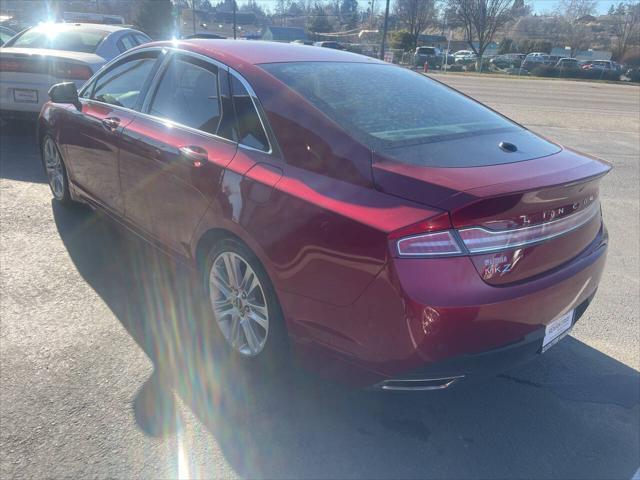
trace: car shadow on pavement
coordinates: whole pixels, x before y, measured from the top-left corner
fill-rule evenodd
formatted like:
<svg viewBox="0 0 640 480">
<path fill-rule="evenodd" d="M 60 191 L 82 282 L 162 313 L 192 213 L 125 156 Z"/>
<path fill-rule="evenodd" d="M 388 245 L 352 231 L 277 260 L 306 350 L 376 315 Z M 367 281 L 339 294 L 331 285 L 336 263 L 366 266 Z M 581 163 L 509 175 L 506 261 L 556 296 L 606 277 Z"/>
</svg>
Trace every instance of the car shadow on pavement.
<svg viewBox="0 0 640 480">
<path fill-rule="evenodd" d="M 154 372 L 132 400 L 134 419 L 147 435 L 159 437 L 181 433 L 180 402 L 186 406 L 212 435 L 226 460 L 239 476 L 253 478 L 406 478 L 425 477 L 458 478 L 631 478 L 639 467 L 640 376 L 637 371 L 570 337 L 531 364 L 482 383 L 453 390 L 420 394 L 399 394 L 355 390 L 330 383 L 292 367 L 285 371 L 247 370 L 222 356 L 211 329 L 213 325 L 195 274 L 103 217 L 83 207 L 64 208 L 54 203 L 53 212 L 58 231 L 78 271 L 108 305 L 113 313 L 154 363 Z M 195 458 L 193 477 L 216 476 Z"/>
<path fill-rule="evenodd" d="M 47 178 L 42 165 L 36 141 L 36 123 L 22 120 L 16 120 L 0 124 L 0 178 L 10 179 L 27 182 L 45 183 Z"/>
</svg>

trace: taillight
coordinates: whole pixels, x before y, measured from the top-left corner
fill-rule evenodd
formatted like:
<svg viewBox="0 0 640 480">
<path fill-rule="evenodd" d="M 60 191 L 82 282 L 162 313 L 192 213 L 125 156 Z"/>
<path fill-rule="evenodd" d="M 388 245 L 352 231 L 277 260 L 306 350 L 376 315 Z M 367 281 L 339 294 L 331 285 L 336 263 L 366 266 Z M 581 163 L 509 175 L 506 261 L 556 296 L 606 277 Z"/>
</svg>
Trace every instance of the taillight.
<svg viewBox="0 0 640 480">
<path fill-rule="evenodd" d="M 53 75 L 58 78 L 66 80 L 88 80 L 93 74 L 91 68 L 87 65 L 70 62 L 62 60 L 52 60 L 51 57 L 29 56 L 30 57 L 10 58 L 11 57 L 0 58 L 0 71 L 7 72 L 16 72 Z"/>
<path fill-rule="evenodd" d="M 21 66 L 19 62 L 15 60 L 2 58 L 1 60 L 0 58 L 0 71 L 14 72 L 19 70 Z"/>
<path fill-rule="evenodd" d="M 600 210 L 600 204 L 596 201 L 583 210 L 553 221 L 527 227 L 509 230 L 495 231 L 479 227 L 466 228 L 459 231 L 460 238 L 470 253 L 486 253 L 533 244 L 566 234 L 580 227 L 590 221 Z"/>
<path fill-rule="evenodd" d="M 54 65 L 54 75 L 59 78 L 73 80 L 88 80 L 92 75 L 92 70 L 86 65 L 57 61 Z"/>
<path fill-rule="evenodd" d="M 432 257 L 451 255 L 458 255 L 463 253 L 451 230 L 451 222 L 448 212 L 443 212 L 424 221 L 413 224 L 392 232 L 388 235 L 391 241 L 395 241 L 397 251 L 400 256 L 409 256 Z"/>
<path fill-rule="evenodd" d="M 41 62 L 31 60 L 30 58 L 0 58 L 0 71 L 7 72 L 39 73 L 46 73 L 46 65 Z"/>
<path fill-rule="evenodd" d="M 399 256 L 410 256 L 433 257 L 448 255 L 460 255 L 462 251 L 450 230 L 441 232 L 437 232 L 403 238 L 397 241 L 397 248 Z"/>
<path fill-rule="evenodd" d="M 600 211 L 600 203 L 595 201 L 585 209 L 555 220 L 535 225 L 520 228 L 505 230 L 492 230 L 482 227 L 473 227 L 454 230 L 444 220 L 444 216 L 434 217 L 434 222 L 428 220 L 391 233 L 388 237 L 396 242 L 398 256 L 434 257 L 453 256 L 464 254 L 475 254 L 495 252 L 534 244 L 566 234 L 583 226 L 593 219 Z M 423 233 L 418 233 L 419 227 Z"/>
</svg>

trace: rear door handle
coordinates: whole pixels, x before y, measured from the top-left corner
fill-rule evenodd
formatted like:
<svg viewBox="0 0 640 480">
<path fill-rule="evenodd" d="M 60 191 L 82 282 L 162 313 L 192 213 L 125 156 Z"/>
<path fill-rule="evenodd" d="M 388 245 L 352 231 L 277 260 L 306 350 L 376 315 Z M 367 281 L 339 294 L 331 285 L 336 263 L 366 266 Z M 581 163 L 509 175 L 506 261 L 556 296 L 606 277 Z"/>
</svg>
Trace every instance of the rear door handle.
<svg viewBox="0 0 640 480">
<path fill-rule="evenodd" d="M 113 132 L 116 131 L 120 124 L 120 119 L 116 117 L 107 117 L 102 120 L 102 125 L 108 130 Z"/>
<path fill-rule="evenodd" d="M 196 167 L 200 167 L 204 163 L 208 162 L 208 155 L 207 151 L 203 148 L 199 146 L 190 145 L 188 146 L 183 146 L 179 148 L 180 153 L 183 160 Z"/>
</svg>

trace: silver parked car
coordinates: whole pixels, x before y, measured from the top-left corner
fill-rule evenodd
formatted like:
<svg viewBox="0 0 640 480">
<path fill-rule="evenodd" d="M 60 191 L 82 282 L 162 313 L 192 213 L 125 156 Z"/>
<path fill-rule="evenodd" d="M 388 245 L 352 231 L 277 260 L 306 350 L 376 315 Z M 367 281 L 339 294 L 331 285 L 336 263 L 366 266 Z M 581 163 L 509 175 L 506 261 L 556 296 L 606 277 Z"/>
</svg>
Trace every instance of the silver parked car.
<svg viewBox="0 0 640 480">
<path fill-rule="evenodd" d="M 149 42 L 150 38 L 142 32 L 118 25 L 50 23 L 36 26 L 23 31 L 9 40 L 0 50 L 0 114 L 5 117 L 40 112 L 42 105 L 46 102 L 48 89 L 54 84 L 66 81 L 74 81 L 79 88 L 103 65 L 120 54 L 140 44 Z"/>
<path fill-rule="evenodd" d="M 555 65 L 556 67 L 565 68 L 572 68 L 576 69 L 580 67 L 580 63 L 577 59 L 573 58 L 563 57 L 565 58 L 560 58 L 556 64 Z"/>
</svg>

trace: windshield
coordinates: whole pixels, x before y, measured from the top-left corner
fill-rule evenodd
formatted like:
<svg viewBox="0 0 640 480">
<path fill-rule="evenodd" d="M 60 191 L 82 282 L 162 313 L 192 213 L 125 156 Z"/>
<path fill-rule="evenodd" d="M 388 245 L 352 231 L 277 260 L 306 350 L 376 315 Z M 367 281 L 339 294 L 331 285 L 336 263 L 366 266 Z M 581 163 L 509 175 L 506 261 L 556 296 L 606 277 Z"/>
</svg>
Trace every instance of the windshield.
<svg viewBox="0 0 640 480">
<path fill-rule="evenodd" d="M 314 105 L 329 117 L 374 150 L 404 145 L 415 145 L 521 128 L 501 116 L 447 87 L 424 76 L 406 69 L 385 64 L 315 62 L 261 64 L 261 66 Z"/>
<path fill-rule="evenodd" d="M 7 42 L 12 38 L 14 34 L 10 34 L 8 31 L 0 30 L 0 45 L 1 45 Z"/>
<path fill-rule="evenodd" d="M 8 46 L 19 48 L 40 48 L 80 52 L 87 53 L 95 53 L 98 46 L 108 33 L 108 32 L 96 29 L 84 29 L 62 30 L 35 28 L 27 31 L 12 41 Z"/>
</svg>

